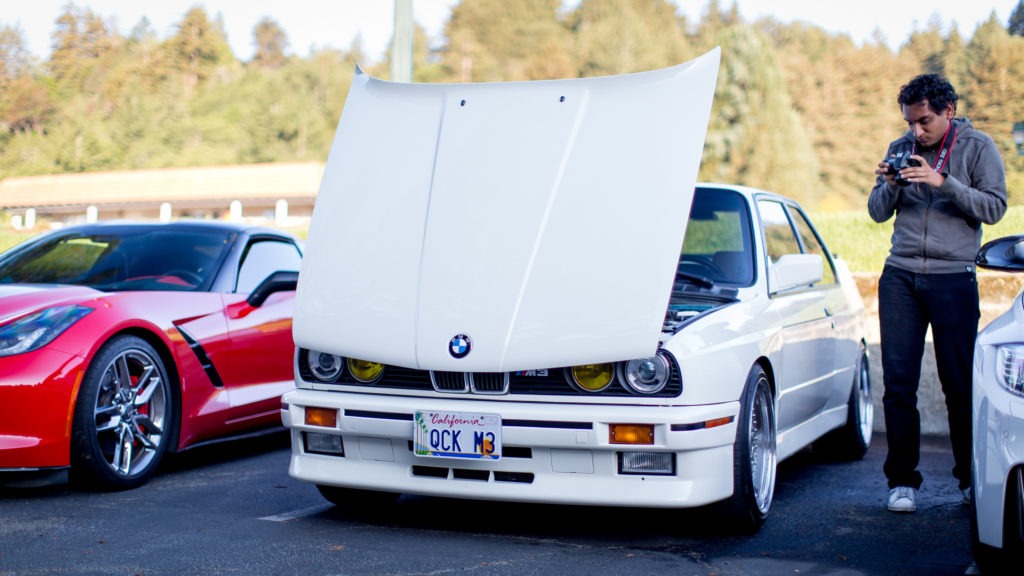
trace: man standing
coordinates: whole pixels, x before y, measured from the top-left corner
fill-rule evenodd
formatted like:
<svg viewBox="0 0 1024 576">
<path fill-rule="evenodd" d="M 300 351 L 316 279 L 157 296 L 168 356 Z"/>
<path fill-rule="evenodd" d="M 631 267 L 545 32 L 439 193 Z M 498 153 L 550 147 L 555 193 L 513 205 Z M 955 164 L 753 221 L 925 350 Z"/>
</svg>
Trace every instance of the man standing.
<svg viewBox="0 0 1024 576">
<path fill-rule="evenodd" d="M 946 404 L 955 466 L 953 470 L 965 502 L 969 501 L 971 456 L 971 389 L 973 350 L 980 314 L 974 262 L 982 238 L 981 224 L 994 224 L 1005 214 L 1007 200 L 1004 163 L 991 137 L 975 129 L 967 118 L 955 118 L 958 95 L 949 82 L 937 74 L 919 75 L 901 88 L 897 100 L 909 130 L 891 145 L 884 161 L 878 164 L 876 183 L 869 196 L 868 207 L 872 219 L 880 224 L 896 214 L 890 249 L 878 287 L 880 330 L 884 388 L 883 401 L 888 447 L 884 468 L 889 488 L 888 509 L 895 512 L 914 512 L 922 477 L 919 471 L 920 425 L 917 397 L 926 332 L 931 327 L 938 373 Z"/>
</svg>

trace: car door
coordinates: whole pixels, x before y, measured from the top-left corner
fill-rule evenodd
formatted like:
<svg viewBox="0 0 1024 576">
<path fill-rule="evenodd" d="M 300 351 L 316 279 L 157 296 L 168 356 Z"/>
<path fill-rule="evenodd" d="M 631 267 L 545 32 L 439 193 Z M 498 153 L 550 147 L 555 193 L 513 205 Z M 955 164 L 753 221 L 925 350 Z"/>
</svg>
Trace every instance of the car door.
<svg viewBox="0 0 1024 576">
<path fill-rule="evenodd" d="M 823 410 L 829 398 L 835 345 L 834 326 L 828 291 L 821 288 L 819 283 L 812 286 L 800 286 L 772 294 L 770 307 L 780 320 L 781 352 L 777 377 L 778 395 L 777 425 L 780 433 L 806 421 Z M 758 206 L 767 255 L 769 268 L 784 255 L 806 253 L 798 231 L 785 204 L 774 199 L 760 199 Z M 827 277 L 824 269 L 831 271 L 829 260 L 823 259 L 823 278 Z"/>
<path fill-rule="evenodd" d="M 823 264 L 823 273 L 821 281 L 815 285 L 815 289 L 821 293 L 824 301 L 825 310 L 831 321 L 833 346 L 831 354 L 821 358 L 828 364 L 822 367 L 831 377 L 822 382 L 824 389 L 820 392 L 827 397 L 825 409 L 843 405 L 848 401 L 850 386 L 859 356 L 860 343 L 858 333 L 850 329 L 854 322 L 855 310 L 850 307 L 848 299 L 839 280 L 831 254 L 803 211 L 792 205 L 787 205 L 787 209 L 797 231 L 801 246 L 805 253 L 817 254 L 821 256 Z"/>
<path fill-rule="evenodd" d="M 281 394 L 294 387 L 292 321 L 294 291 L 273 292 L 262 304 L 254 307 L 248 304 L 245 298 L 268 276 L 277 270 L 298 272 L 301 262 L 301 252 L 293 242 L 271 237 L 257 237 L 249 241 L 240 263 L 234 293 L 225 295 L 227 324 L 230 337 L 230 351 L 221 368 L 231 407 L 228 422 L 245 423 L 253 419 L 278 418 Z"/>
</svg>

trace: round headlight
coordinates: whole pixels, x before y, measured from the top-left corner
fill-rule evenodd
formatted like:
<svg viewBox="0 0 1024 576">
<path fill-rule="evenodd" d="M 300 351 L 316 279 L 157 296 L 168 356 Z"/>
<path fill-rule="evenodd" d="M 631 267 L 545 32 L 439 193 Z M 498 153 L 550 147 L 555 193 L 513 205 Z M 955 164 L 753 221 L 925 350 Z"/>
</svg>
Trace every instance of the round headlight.
<svg viewBox="0 0 1024 576">
<path fill-rule="evenodd" d="M 346 362 L 349 372 L 357 381 L 365 383 L 371 383 L 379 379 L 383 372 L 384 368 L 383 364 L 379 363 L 351 358 L 348 358 Z"/>
<path fill-rule="evenodd" d="M 318 380 L 326 382 L 333 382 L 340 376 L 344 365 L 342 357 L 327 353 L 311 350 L 306 351 L 306 362 L 312 375 Z"/>
<path fill-rule="evenodd" d="M 612 382 L 614 378 L 614 364 L 604 363 L 602 364 L 593 364 L 573 366 L 570 371 L 573 383 L 586 392 L 600 392 L 607 388 Z"/>
<path fill-rule="evenodd" d="M 667 359 L 663 355 L 659 354 L 653 357 L 631 360 L 625 363 L 623 371 L 623 377 L 629 389 L 640 394 L 654 394 L 665 388 L 669 381 L 671 370 Z"/>
</svg>

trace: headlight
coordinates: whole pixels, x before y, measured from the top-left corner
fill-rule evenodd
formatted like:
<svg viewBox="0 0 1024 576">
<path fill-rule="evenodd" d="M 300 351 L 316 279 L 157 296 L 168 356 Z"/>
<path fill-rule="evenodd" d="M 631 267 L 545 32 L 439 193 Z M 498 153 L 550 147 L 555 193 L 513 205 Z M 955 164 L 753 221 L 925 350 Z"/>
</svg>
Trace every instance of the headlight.
<svg viewBox="0 0 1024 576">
<path fill-rule="evenodd" d="M 1024 396 L 1024 344 L 1010 344 L 997 347 L 997 363 L 996 378 L 1004 388 L 1017 395 Z"/>
<path fill-rule="evenodd" d="M 662 353 L 652 357 L 632 360 L 625 363 L 623 369 L 623 379 L 630 390 L 641 394 L 655 394 L 661 391 L 668 384 L 671 373 L 668 359 Z"/>
<path fill-rule="evenodd" d="M 607 388 L 613 381 L 615 372 L 613 364 L 607 363 L 601 364 L 592 364 L 575 366 L 570 369 L 572 382 L 586 392 L 600 392 Z"/>
<path fill-rule="evenodd" d="M 94 309 L 79 305 L 67 305 L 49 308 L 23 317 L 0 326 L 0 356 L 8 356 L 32 351 L 47 345 L 80 319 L 90 313 Z"/>
<path fill-rule="evenodd" d="M 326 382 L 334 382 L 341 374 L 344 364 L 342 357 L 327 353 L 310 350 L 306 350 L 306 363 L 312 376 L 318 380 Z"/>
<path fill-rule="evenodd" d="M 348 358 L 346 362 L 349 372 L 357 381 L 364 383 L 372 383 L 381 377 L 384 369 L 383 364 L 374 362 L 356 359 L 352 358 Z"/>
</svg>

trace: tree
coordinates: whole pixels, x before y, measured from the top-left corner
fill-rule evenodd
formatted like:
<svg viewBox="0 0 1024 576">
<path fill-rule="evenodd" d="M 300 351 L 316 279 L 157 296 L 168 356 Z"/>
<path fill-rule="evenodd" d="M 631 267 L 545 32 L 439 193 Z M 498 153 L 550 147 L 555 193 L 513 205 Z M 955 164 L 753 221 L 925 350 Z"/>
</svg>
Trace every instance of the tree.
<svg viewBox="0 0 1024 576">
<path fill-rule="evenodd" d="M 573 57 L 579 76 L 594 76 L 627 73 L 660 68 L 680 63 L 686 59 L 687 45 L 681 19 L 677 17 L 675 5 L 666 0 L 583 0 L 569 19 L 574 38 Z"/>
<path fill-rule="evenodd" d="M 1024 38 L 1010 35 L 1000 24 L 993 14 L 986 22 L 979 26 L 966 48 L 966 70 L 957 89 L 961 96 L 957 114 L 968 116 L 974 125 L 991 136 L 998 144 L 1008 168 L 1024 168 L 1017 159 L 1015 145 L 1012 139 L 1013 124 L 1024 119 Z"/>
<path fill-rule="evenodd" d="M 56 79 L 71 87 L 77 87 L 79 82 L 88 76 L 101 59 L 114 51 L 120 42 L 116 34 L 111 32 L 103 20 L 91 10 L 78 8 L 72 3 L 68 3 L 56 20 L 56 29 L 51 36 L 52 50 L 48 67 Z"/>
<path fill-rule="evenodd" d="M 286 60 L 285 51 L 289 47 L 286 33 L 274 19 L 269 17 L 264 17 L 258 22 L 253 31 L 253 44 L 255 48 L 253 63 L 258 66 L 266 68 L 279 68 Z"/>
<path fill-rule="evenodd" d="M 821 196 L 819 165 L 810 141 L 784 87 L 784 78 L 775 51 L 765 37 L 749 25 L 735 24 L 721 29 L 716 38 L 729 58 L 723 59 L 719 74 L 711 123 L 708 129 L 700 174 L 702 179 L 733 182 L 779 191 L 800 200 L 809 208 L 816 206 Z"/>
<path fill-rule="evenodd" d="M 18 26 L 0 25 L 0 90 L 2 90 L 6 83 L 20 76 L 27 74 L 33 61 L 27 49 L 27 43 L 22 29 Z"/>
<path fill-rule="evenodd" d="M 567 62 L 568 32 L 559 19 L 560 0 L 473 0 L 461 2 L 452 8 L 451 16 L 446 28 L 449 45 L 441 52 L 448 78 L 459 81 L 489 81 L 535 79 L 563 77 L 573 74 L 571 67 L 550 66 L 552 62 Z"/>
<path fill-rule="evenodd" d="M 1007 30 L 1011 35 L 1018 36 L 1024 36 L 1024 0 L 1020 0 L 1012 12 L 1007 25 Z"/>
<path fill-rule="evenodd" d="M 185 94 L 190 95 L 197 86 L 206 80 L 217 66 L 233 59 L 222 30 L 211 23 L 204 9 L 198 6 L 192 8 L 186 13 L 178 27 L 178 32 L 169 41 L 172 59 L 183 74 Z"/>
</svg>

